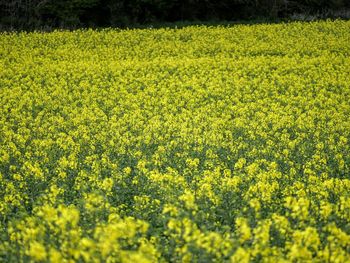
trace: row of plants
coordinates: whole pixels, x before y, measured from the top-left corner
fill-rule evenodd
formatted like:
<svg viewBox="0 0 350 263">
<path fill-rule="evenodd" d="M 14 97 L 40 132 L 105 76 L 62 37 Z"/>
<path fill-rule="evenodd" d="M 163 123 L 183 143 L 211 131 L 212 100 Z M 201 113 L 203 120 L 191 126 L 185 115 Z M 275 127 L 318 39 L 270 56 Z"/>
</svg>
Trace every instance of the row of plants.
<svg viewBox="0 0 350 263">
<path fill-rule="evenodd" d="M 29 1 L 15 0 L 0 1 L 0 30 L 52 30 L 53 28 L 124 27 L 147 25 L 157 25 L 169 22 L 182 21 L 192 22 L 207 21 L 213 23 L 217 21 L 268 20 L 273 21 L 280 18 L 287 19 L 301 19 L 304 15 L 308 20 L 314 17 L 341 18 L 350 18 L 350 2 L 345 0 L 218 0 L 207 0 L 203 1 L 195 0 L 78 0 L 71 1 L 67 0 L 33 0 Z"/>
</svg>

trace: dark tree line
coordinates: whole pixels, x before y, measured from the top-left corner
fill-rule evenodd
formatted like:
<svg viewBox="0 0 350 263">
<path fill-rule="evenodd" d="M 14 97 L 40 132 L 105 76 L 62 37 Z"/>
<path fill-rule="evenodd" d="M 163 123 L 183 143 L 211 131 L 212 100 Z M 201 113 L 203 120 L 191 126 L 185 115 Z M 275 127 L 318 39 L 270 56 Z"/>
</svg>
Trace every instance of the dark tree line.
<svg viewBox="0 0 350 263">
<path fill-rule="evenodd" d="M 112 26 L 122 27 L 143 24 L 182 21 L 217 20 L 229 20 L 252 19 L 260 17 L 273 18 L 284 17 L 294 13 L 312 13 L 323 12 L 327 10 L 338 10 L 344 8 L 350 8 L 350 0 L 0 0 L 0 29 L 35 29 L 63 27 L 65 28 L 88 27 L 101 27 Z"/>
</svg>

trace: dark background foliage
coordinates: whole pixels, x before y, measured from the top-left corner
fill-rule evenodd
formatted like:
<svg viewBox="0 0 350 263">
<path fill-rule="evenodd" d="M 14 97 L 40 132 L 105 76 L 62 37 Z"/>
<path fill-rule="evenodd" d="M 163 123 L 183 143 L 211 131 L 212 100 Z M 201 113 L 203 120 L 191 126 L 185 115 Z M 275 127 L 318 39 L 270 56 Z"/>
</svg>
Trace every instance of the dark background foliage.
<svg viewBox="0 0 350 263">
<path fill-rule="evenodd" d="M 312 14 L 319 14 L 331 11 L 350 8 L 350 0 L 0 0 L 0 29 L 22 29 L 29 30 L 38 29 L 92 27 L 122 27 L 146 24 L 182 21 L 220 21 L 225 20 L 229 21 L 254 19 L 261 18 L 274 19 L 287 17 L 295 13 Z"/>
</svg>

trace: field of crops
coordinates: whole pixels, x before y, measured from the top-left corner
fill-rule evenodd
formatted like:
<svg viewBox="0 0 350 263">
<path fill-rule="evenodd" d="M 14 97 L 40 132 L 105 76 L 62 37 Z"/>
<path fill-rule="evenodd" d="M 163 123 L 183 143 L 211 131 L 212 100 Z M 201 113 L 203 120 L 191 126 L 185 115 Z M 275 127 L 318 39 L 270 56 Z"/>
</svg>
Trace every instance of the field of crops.
<svg viewBox="0 0 350 263">
<path fill-rule="evenodd" d="M 219 262 L 350 262 L 350 21 L 339 21 L 297 22 L 286 24 L 236 25 L 229 27 L 194 26 L 177 29 L 99 30 L 57 31 L 50 33 L 0 33 L 0 262 Z"/>
</svg>

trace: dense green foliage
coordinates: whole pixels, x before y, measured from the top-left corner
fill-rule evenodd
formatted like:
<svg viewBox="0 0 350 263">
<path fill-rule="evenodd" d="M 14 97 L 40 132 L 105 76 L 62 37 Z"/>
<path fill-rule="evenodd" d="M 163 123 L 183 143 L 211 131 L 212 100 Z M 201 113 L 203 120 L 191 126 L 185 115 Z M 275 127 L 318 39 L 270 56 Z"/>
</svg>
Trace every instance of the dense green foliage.
<svg viewBox="0 0 350 263">
<path fill-rule="evenodd" d="M 189 20 L 226 20 L 249 19 L 259 17 L 282 17 L 295 12 L 311 13 L 342 8 L 350 7 L 350 1 L 342 0 L 247 0 L 207 0 L 203 1 L 197 0 L 76 0 L 72 1 L 68 0 L 33 0 L 29 1 L 13 0 L 4 0 L 0 2 L 0 24 L 3 29 L 9 28 L 20 29 L 30 29 L 48 27 L 87 27 L 124 26 L 156 22 L 167 22 Z"/>
<path fill-rule="evenodd" d="M 50 33 L 2 33 L 0 38 L 0 262 L 7 262 L 229 262 L 349 262 L 350 254 L 350 56 L 350 21 L 300 23 L 222 27 L 187 27 L 180 29 L 54 31 Z"/>
</svg>

